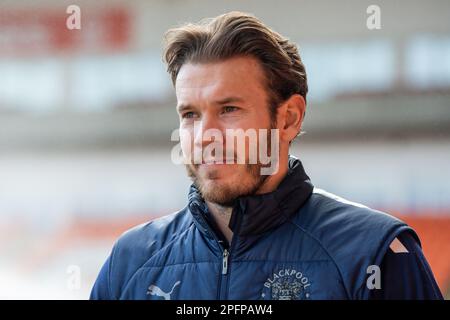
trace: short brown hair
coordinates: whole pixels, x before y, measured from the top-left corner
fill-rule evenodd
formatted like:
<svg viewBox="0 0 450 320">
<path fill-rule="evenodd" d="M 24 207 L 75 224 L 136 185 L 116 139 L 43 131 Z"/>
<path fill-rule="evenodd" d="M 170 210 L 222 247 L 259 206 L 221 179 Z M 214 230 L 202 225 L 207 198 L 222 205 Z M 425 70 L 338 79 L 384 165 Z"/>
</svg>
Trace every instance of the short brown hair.
<svg viewBox="0 0 450 320">
<path fill-rule="evenodd" d="M 174 85 L 178 74 L 183 64 L 190 62 L 194 63 L 201 62 L 211 62 L 223 60 L 237 56 L 253 56 L 261 63 L 264 73 L 270 101 L 272 117 L 276 112 L 276 107 L 282 102 L 288 99 L 292 94 L 300 94 L 306 101 L 306 97 L 308 89 L 306 72 L 295 44 L 266 26 L 262 22 L 252 15 L 240 12 L 230 12 L 211 19 L 205 19 L 196 24 L 188 24 L 168 30 L 165 36 L 166 43 L 164 55 L 164 59 L 167 64 L 167 69 Z"/>
</svg>

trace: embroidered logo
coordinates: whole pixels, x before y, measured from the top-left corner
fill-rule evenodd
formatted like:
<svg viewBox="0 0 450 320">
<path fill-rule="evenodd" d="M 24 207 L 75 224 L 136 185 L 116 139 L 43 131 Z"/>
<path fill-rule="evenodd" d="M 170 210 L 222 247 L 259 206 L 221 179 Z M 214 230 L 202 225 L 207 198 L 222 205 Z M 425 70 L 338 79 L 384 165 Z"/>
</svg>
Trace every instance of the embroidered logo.
<svg viewBox="0 0 450 320">
<path fill-rule="evenodd" d="M 170 291 L 166 293 L 162 289 L 155 285 L 151 285 L 149 286 L 147 291 L 147 295 L 152 295 L 162 297 L 166 300 L 171 300 L 171 294 L 172 294 L 174 289 L 182 282 L 179 281 L 175 282 L 175 283 Z"/>
<path fill-rule="evenodd" d="M 264 284 L 263 291 L 261 295 L 261 299 L 284 300 L 301 300 L 310 298 L 309 288 L 311 284 L 306 276 L 301 272 L 295 269 L 284 268 L 274 272 L 272 276 L 268 278 Z"/>
</svg>

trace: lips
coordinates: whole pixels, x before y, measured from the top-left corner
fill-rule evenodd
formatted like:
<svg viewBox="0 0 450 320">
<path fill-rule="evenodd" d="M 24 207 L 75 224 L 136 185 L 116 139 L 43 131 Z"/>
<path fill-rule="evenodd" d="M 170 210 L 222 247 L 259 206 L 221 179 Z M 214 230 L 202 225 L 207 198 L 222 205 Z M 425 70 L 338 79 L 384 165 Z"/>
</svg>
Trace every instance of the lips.
<svg viewBox="0 0 450 320">
<path fill-rule="evenodd" d="M 227 164 L 234 164 L 236 163 L 235 159 L 205 159 L 202 163 L 202 164 L 207 165 Z"/>
</svg>

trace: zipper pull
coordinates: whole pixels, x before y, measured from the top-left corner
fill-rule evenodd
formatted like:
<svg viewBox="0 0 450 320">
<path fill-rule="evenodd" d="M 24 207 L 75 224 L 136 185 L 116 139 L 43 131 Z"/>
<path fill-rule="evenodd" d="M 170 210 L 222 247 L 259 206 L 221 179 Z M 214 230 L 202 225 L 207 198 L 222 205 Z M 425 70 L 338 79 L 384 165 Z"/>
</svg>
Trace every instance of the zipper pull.
<svg viewBox="0 0 450 320">
<path fill-rule="evenodd" d="M 229 253 L 227 249 L 224 249 L 223 253 L 223 257 L 222 274 L 225 275 L 226 275 L 228 271 L 228 259 Z"/>
</svg>

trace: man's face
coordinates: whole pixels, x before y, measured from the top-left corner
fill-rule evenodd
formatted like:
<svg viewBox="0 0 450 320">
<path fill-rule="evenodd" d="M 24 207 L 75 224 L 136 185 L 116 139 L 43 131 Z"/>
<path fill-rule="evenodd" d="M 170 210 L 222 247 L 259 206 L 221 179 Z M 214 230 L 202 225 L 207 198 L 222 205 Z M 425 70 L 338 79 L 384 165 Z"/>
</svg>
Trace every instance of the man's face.
<svg viewBox="0 0 450 320">
<path fill-rule="evenodd" d="M 249 157 L 249 140 L 247 139 L 242 151 L 233 143 L 227 143 L 226 129 L 256 129 L 268 129 L 270 135 L 271 119 L 268 104 L 268 97 L 264 84 L 264 76 L 263 71 L 258 61 L 250 57 L 237 57 L 228 60 L 212 63 L 186 64 L 182 66 L 176 81 L 177 110 L 180 117 L 180 136 L 181 146 L 184 156 L 190 158 L 189 164 L 186 165 L 188 174 L 199 189 L 204 199 L 208 201 L 223 205 L 230 205 L 237 197 L 255 193 L 261 186 L 267 176 L 261 175 L 260 170 L 262 166 L 259 162 L 250 164 Z M 204 132 L 214 128 L 222 133 L 223 155 L 215 154 L 212 158 L 204 153 L 200 163 L 194 162 L 194 154 L 207 149 L 209 144 L 213 143 L 214 138 L 205 138 Z M 235 147 L 233 159 L 227 158 L 227 148 L 230 144 Z M 238 152 L 244 152 L 245 164 L 236 164 Z M 217 164 L 210 161 L 218 158 L 224 161 L 235 160 L 234 164 Z M 270 139 L 267 148 L 270 152 Z M 259 139 L 255 142 L 259 144 Z"/>
</svg>

